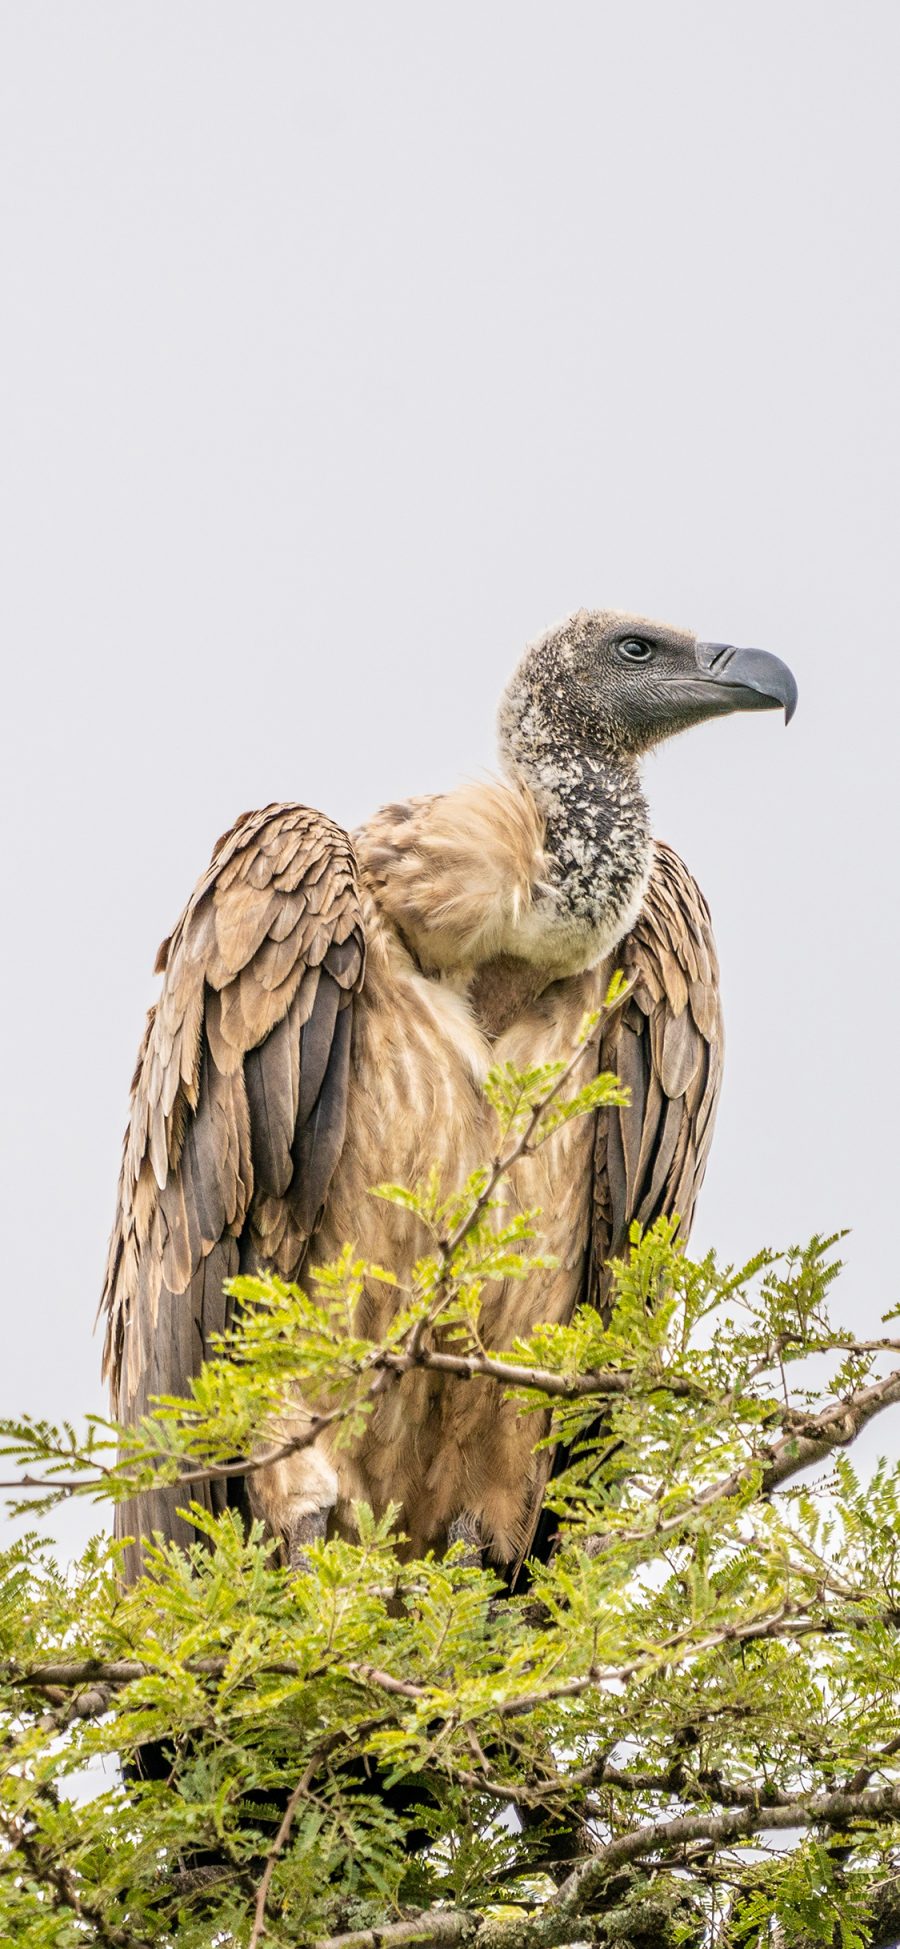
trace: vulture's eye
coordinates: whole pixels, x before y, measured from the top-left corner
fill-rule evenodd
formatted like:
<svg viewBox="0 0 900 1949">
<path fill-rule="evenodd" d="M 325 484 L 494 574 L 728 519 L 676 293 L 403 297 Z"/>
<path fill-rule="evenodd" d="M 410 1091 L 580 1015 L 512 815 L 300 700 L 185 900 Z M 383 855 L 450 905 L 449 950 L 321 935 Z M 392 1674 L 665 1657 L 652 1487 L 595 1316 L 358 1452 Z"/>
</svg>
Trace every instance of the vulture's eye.
<svg viewBox="0 0 900 1949">
<path fill-rule="evenodd" d="M 629 638 L 621 641 L 617 646 L 618 654 L 624 659 L 631 662 L 645 662 L 651 659 L 653 652 L 652 647 L 646 640 L 635 638 Z"/>
</svg>

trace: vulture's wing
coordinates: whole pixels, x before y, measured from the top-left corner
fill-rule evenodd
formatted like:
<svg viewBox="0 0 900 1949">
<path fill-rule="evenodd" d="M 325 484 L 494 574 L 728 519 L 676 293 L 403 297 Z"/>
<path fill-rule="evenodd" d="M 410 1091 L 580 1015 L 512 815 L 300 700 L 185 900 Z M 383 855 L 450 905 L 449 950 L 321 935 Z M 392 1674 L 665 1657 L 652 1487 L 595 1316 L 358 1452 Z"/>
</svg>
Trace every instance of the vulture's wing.
<svg viewBox="0 0 900 1949">
<path fill-rule="evenodd" d="M 673 849 L 657 841 L 650 881 L 638 921 L 614 956 L 632 988 L 624 1005 L 612 1015 L 600 1045 L 600 1069 L 614 1072 L 630 1091 L 630 1106 L 599 1115 L 595 1148 L 590 1301 L 605 1309 L 611 1286 L 608 1261 L 626 1251 L 631 1224 L 636 1220 L 646 1229 L 657 1217 L 679 1215 L 682 1243 L 688 1238 L 696 1200 L 704 1175 L 720 1088 L 723 1036 L 716 953 L 708 908 L 699 887 Z"/>
<path fill-rule="evenodd" d="M 645 1228 L 661 1216 L 680 1217 L 680 1240 L 686 1244 L 706 1164 L 720 1088 L 723 1039 L 717 960 L 709 912 L 701 891 L 676 852 L 657 841 L 648 889 L 637 923 L 614 954 L 631 987 L 626 1002 L 612 1014 L 600 1041 L 599 1068 L 616 1074 L 630 1090 L 630 1105 L 599 1112 L 595 1144 L 591 1252 L 586 1298 L 605 1313 L 609 1306 L 612 1281 L 608 1261 L 626 1253 L 631 1225 L 636 1219 Z M 561 1448 L 548 1455 L 536 1499 L 534 1524 L 518 1565 L 529 1551 L 544 1561 L 553 1548 L 558 1519 L 539 1505 L 549 1475 L 566 1467 L 569 1453 Z"/>
<path fill-rule="evenodd" d="M 102 1305 L 108 1315 L 104 1361 L 117 1417 L 129 1424 L 148 1411 L 153 1395 L 185 1392 L 227 1319 L 223 1281 L 265 1262 L 287 1279 L 297 1277 L 341 1150 L 345 1126 L 353 996 L 363 979 L 364 943 L 354 855 L 347 833 L 307 807 L 287 804 L 244 815 L 215 848 L 211 864 L 156 963 L 165 978 L 159 1003 L 151 1009 L 134 1079 Z M 120 1510 L 119 1533 L 159 1530 L 186 1543 L 192 1534 L 175 1512 L 184 1492 L 161 1489 Z M 222 1507 L 225 1493 L 213 1484 L 205 1498 L 210 1507 Z"/>
</svg>

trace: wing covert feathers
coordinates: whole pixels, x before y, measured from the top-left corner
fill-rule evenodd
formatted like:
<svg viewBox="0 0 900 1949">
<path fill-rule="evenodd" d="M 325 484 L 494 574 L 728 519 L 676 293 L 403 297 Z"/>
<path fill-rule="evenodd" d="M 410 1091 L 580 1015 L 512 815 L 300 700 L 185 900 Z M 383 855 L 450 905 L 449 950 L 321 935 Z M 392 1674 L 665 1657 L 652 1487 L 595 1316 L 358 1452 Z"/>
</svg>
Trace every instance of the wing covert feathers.
<svg viewBox="0 0 900 1949">
<path fill-rule="evenodd" d="M 590 1261 L 585 1299 L 608 1314 L 612 1284 L 608 1260 L 626 1254 L 632 1222 L 647 1226 L 660 1216 L 679 1217 L 681 1242 L 686 1244 L 707 1161 L 721 1081 L 723 1030 L 718 985 L 718 965 L 709 912 L 702 893 L 678 855 L 664 843 L 655 842 L 651 876 L 638 921 L 610 958 L 632 985 L 625 1004 L 613 1013 L 599 1045 L 599 1070 L 615 1072 L 630 1091 L 630 1106 L 602 1111 L 597 1116 L 594 1157 Z M 515 1578 L 529 1553 L 545 1561 L 556 1545 L 557 1519 L 542 1506 L 547 1479 L 568 1465 L 568 1449 L 547 1450 L 537 1471 L 531 1517 L 513 1573 Z"/>
<path fill-rule="evenodd" d="M 657 841 L 650 881 L 640 917 L 613 957 L 633 987 L 623 1007 L 612 1016 L 600 1046 L 600 1069 L 615 1071 L 631 1092 L 630 1107 L 606 1112 L 598 1118 L 595 1152 L 591 1300 L 602 1307 L 607 1303 L 610 1283 L 606 1261 L 625 1252 L 633 1220 L 645 1227 L 662 1215 L 680 1217 L 682 1241 L 687 1239 L 708 1156 L 720 1086 L 723 1037 L 716 954 L 708 908 L 698 886 L 674 850 Z"/>
<path fill-rule="evenodd" d="M 104 1359 L 118 1416 L 134 1422 L 160 1392 L 184 1392 L 226 1319 L 221 1283 L 239 1270 L 239 1247 L 248 1267 L 268 1262 L 287 1278 L 295 1277 L 341 1149 L 346 1109 L 352 1001 L 363 980 L 365 952 L 354 852 L 347 834 L 321 815 L 301 805 L 287 804 L 244 815 L 217 844 L 211 863 L 157 961 L 164 978 L 161 997 L 149 1014 L 133 1083 L 102 1307 L 108 1315 Z M 158 1512 L 143 1510 L 142 1527 L 187 1534 L 161 1500 Z"/>
</svg>

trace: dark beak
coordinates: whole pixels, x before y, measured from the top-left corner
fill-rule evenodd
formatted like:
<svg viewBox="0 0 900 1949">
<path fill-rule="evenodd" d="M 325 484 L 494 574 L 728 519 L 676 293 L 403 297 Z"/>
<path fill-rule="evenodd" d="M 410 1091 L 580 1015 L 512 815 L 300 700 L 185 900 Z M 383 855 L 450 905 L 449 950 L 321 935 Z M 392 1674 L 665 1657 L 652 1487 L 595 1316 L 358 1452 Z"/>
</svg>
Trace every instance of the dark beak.
<svg viewBox="0 0 900 1949">
<path fill-rule="evenodd" d="M 705 679 L 721 687 L 723 693 L 729 693 L 728 700 L 722 695 L 722 709 L 734 711 L 783 707 L 787 724 L 796 710 L 798 695 L 796 680 L 787 665 L 774 655 L 754 648 L 740 648 L 713 642 L 698 642 L 697 659 Z"/>
</svg>

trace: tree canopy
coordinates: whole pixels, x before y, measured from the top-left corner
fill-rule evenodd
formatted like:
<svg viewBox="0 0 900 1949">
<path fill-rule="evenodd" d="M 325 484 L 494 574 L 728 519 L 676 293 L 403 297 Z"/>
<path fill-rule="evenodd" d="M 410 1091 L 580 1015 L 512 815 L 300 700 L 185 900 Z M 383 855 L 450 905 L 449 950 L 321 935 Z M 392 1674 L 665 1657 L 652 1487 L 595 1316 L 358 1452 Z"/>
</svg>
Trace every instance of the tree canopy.
<svg viewBox="0 0 900 1949">
<path fill-rule="evenodd" d="M 499 1132 L 495 1157 L 449 1196 L 437 1182 L 375 1190 L 419 1213 L 429 1244 L 383 1343 L 363 1339 L 354 1326 L 363 1280 L 394 1278 L 345 1254 L 298 1289 L 264 1278 L 234 1283 L 242 1306 L 218 1358 L 203 1369 L 188 1399 L 165 1399 L 136 1430 L 93 1419 L 81 1431 L 29 1419 L 2 1424 L 16 1510 L 46 1510 L 72 1494 L 110 1505 L 162 1477 L 190 1492 L 203 1477 L 244 1473 L 279 1451 L 278 1408 L 294 1385 L 325 1402 L 310 1432 L 358 1433 L 379 1394 L 414 1364 L 459 1376 L 473 1389 L 498 1373 L 563 1461 L 549 1483 L 555 1545 L 513 1582 L 454 1549 L 445 1560 L 407 1560 L 392 1514 L 358 1509 L 358 1538 L 311 1546 L 304 1575 L 290 1574 L 260 1529 L 195 1508 L 196 1545 L 148 1547 L 144 1578 L 125 1588 L 107 1534 L 67 1566 L 29 1531 L 0 1556 L 0 1704 L 4 1760 L 0 1798 L 0 1923 L 4 1937 L 37 1949 L 319 1945 L 319 1949 L 384 1949 L 411 1942 L 516 1949 L 585 1942 L 649 1949 L 761 1949 L 762 1944 L 868 1946 L 900 1935 L 900 1469 L 883 1463 L 861 1480 L 851 1448 L 869 1421 L 900 1398 L 900 1337 L 857 1338 L 831 1319 L 836 1237 L 758 1255 L 741 1268 L 683 1256 L 673 1222 L 634 1240 L 608 1320 L 589 1308 L 504 1352 L 486 1351 L 478 1335 L 481 1292 L 492 1277 L 530 1277 L 541 1264 L 540 1218 L 504 1208 L 504 1173 L 521 1148 L 551 1142 L 560 1121 L 617 1099 L 617 1079 L 604 1076 L 568 1096 L 572 1064 L 490 1076 Z"/>
</svg>

